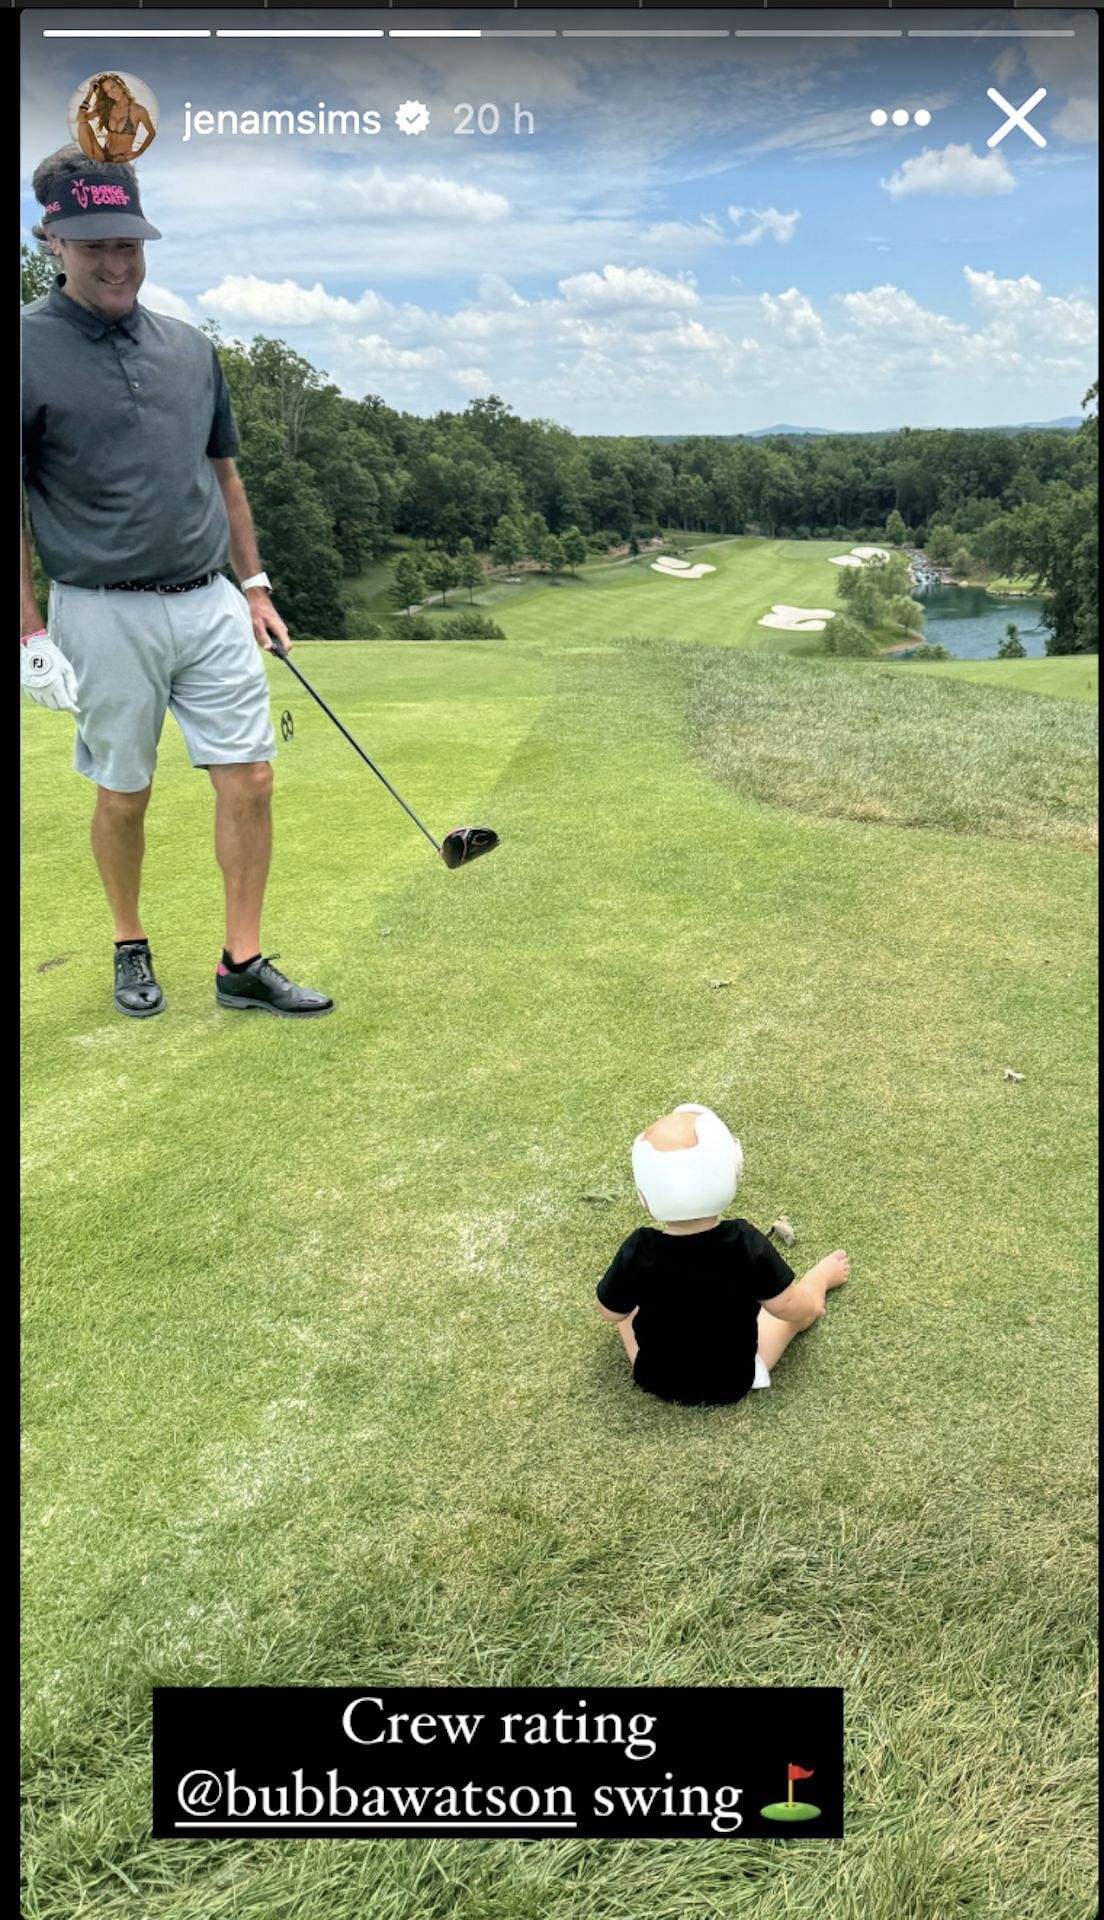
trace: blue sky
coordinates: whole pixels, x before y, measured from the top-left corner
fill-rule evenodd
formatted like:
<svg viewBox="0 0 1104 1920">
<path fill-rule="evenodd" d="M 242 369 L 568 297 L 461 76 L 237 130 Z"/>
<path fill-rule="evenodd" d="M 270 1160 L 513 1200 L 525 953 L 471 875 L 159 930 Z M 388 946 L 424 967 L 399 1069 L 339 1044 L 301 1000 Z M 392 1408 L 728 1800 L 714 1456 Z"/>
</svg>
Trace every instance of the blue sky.
<svg viewBox="0 0 1104 1920">
<path fill-rule="evenodd" d="M 36 161 L 66 138 L 66 102 L 88 74 L 109 66 L 139 76 L 157 95 L 162 130 L 141 172 L 145 209 L 165 236 L 148 247 L 147 303 L 196 322 L 214 317 L 229 337 L 282 336 L 352 394 L 379 393 L 393 405 L 428 413 L 494 390 L 518 410 L 589 432 L 741 432 L 781 421 L 835 428 L 1006 423 L 1075 413 L 1096 369 L 1097 17 L 1051 10 L 1037 14 L 805 15 L 809 24 L 1065 29 L 1066 38 L 605 41 L 42 41 L 41 25 L 87 25 L 89 15 L 23 15 L 22 215 L 25 231 L 35 215 L 29 180 Z M 185 110 L 317 109 L 318 105 L 381 113 L 378 135 L 221 134 L 185 139 Z M 1041 152 L 1017 127 L 992 151 L 986 143 L 1005 116 L 985 95 L 993 85 L 1016 107 L 1041 85 L 1048 95 L 1031 117 L 1048 144 Z M 457 104 L 496 102 L 505 123 L 496 137 L 456 137 Z M 258 16 L 143 11 L 144 25 L 257 26 Z M 273 25 L 399 25 L 401 15 L 268 14 Z M 430 129 L 409 137 L 395 126 L 395 108 L 410 98 L 430 107 Z M 927 109 L 930 125 L 874 128 L 872 109 Z M 763 15 L 679 15 L 678 25 L 762 24 Z M 534 113 L 534 135 L 511 132 L 515 100 Z M 420 27 L 450 17 L 412 14 Z"/>
</svg>

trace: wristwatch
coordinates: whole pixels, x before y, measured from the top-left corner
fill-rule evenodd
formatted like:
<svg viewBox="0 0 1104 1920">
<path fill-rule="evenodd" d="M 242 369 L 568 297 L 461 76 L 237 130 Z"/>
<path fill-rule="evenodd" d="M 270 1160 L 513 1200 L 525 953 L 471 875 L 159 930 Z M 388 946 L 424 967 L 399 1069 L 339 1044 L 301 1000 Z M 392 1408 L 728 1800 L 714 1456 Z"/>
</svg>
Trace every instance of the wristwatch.
<svg viewBox="0 0 1104 1920">
<path fill-rule="evenodd" d="M 263 588 L 267 591 L 271 591 L 271 582 L 267 574 L 262 571 L 240 582 L 241 588 L 243 592 L 253 588 Z"/>
</svg>

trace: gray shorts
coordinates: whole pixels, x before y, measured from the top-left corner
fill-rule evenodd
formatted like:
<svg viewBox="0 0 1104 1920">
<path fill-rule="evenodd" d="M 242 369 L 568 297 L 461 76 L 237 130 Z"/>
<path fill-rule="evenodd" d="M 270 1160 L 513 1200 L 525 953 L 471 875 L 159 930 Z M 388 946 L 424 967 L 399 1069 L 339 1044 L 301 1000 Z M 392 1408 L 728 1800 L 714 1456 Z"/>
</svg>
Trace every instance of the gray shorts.
<svg viewBox="0 0 1104 1920">
<path fill-rule="evenodd" d="M 166 710 L 171 711 L 179 725 L 192 763 L 197 768 L 271 761 L 276 751 L 264 654 L 255 641 L 246 599 L 228 579 L 219 574 L 209 585 L 184 594 L 88 589 L 54 583 L 49 592 L 48 635 L 74 667 L 80 708 L 74 764 L 80 775 L 113 792 L 141 792 L 152 780 Z"/>
</svg>

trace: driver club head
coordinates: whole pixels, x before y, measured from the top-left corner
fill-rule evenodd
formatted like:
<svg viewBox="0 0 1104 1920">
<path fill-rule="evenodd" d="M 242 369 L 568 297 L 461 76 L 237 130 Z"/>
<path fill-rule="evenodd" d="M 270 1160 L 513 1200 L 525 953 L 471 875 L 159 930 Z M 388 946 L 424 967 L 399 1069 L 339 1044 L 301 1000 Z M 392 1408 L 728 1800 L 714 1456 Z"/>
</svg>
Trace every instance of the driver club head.
<svg viewBox="0 0 1104 1920">
<path fill-rule="evenodd" d="M 439 851 L 446 866 L 455 869 L 482 855 L 494 850 L 499 844 L 499 836 L 492 830 L 486 827 L 471 826 L 454 829 L 444 837 Z"/>
</svg>

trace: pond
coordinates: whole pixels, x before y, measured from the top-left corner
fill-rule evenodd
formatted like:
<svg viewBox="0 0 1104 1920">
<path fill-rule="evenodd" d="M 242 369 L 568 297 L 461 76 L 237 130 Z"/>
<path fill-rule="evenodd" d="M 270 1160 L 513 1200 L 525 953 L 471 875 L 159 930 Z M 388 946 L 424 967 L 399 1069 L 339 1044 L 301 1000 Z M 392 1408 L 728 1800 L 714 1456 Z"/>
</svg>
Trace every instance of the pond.
<svg viewBox="0 0 1104 1920">
<path fill-rule="evenodd" d="M 1042 600 L 994 594 L 978 587 L 937 586 L 916 595 L 925 609 L 925 637 L 929 644 L 940 644 L 957 659 L 978 660 L 995 658 L 1009 622 L 1014 624 L 1028 656 L 1041 658 L 1045 653 L 1046 630 L 1041 623 Z"/>
</svg>

